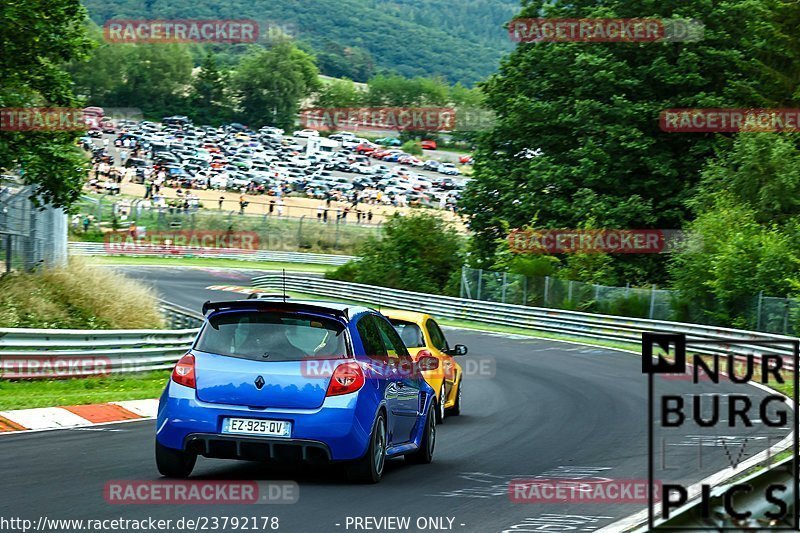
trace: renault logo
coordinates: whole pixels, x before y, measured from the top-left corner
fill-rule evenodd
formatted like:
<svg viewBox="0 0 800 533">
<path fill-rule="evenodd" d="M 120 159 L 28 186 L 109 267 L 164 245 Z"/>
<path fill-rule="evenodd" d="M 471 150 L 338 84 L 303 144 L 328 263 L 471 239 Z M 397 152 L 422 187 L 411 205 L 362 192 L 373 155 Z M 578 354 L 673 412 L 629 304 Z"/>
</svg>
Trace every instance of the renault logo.
<svg viewBox="0 0 800 533">
<path fill-rule="evenodd" d="M 263 387 L 265 383 L 265 381 L 263 377 L 259 375 L 255 380 L 255 384 L 257 389 L 261 390 Z"/>
</svg>

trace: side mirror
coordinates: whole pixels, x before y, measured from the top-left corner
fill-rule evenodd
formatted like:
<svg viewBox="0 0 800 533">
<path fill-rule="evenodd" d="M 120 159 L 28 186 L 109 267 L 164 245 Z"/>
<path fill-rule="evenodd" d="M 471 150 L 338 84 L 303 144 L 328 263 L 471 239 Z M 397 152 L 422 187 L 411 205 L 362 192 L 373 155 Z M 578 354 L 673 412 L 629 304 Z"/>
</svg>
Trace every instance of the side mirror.
<svg viewBox="0 0 800 533">
<path fill-rule="evenodd" d="M 452 349 L 448 350 L 448 355 L 455 356 L 465 356 L 468 352 L 468 347 L 460 344 L 456 344 Z"/>
<path fill-rule="evenodd" d="M 439 366 L 439 360 L 432 356 L 421 356 L 417 361 L 417 368 L 421 371 L 427 371 L 436 370 Z"/>
</svg>

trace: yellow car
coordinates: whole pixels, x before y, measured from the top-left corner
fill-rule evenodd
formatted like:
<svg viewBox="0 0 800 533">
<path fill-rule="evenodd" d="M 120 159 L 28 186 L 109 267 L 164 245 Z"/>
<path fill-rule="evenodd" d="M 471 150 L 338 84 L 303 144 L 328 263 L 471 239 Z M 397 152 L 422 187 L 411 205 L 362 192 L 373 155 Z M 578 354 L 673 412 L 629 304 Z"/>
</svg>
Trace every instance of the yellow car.
<svg viewBox="0 0 800 533">
<path fill-rule="evenodd" d="M 442 422 L 446 414 L 459 416 L 461 409 L 463 370 L 453 357 L 467 354 L 467 346 L 457 344 L 451 349 L 441 329 L 432 316 L 422 313 L 391 310 L 393 311 L 381 311 L 390 321 L 398 332 L 413 358 L 416 362 L 421 356 L 429 355 L 439 359 L 440 363 L 437 369 L 421 372 L 429 385 L 436 391 L 437 409 L 437 422 Z"/>
</svg>

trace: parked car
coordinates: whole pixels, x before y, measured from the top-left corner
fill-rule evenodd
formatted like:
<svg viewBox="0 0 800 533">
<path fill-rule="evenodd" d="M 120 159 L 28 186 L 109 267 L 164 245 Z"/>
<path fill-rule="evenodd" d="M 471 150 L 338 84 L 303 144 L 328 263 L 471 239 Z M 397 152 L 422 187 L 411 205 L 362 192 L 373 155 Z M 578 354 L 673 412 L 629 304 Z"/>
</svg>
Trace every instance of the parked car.
<svg viewBox="0 0 800 533">
<path fill-rule="evenodd" d="M 461 173 L 455 165 L 451 163 L 443 163 L 438 167 L 438 172 L 443 174 L 450 175 L 460 175 Z"/>
<path fill-rule="evenodd" d="M 375 142 L 381 145 L 386 146 L 401 146 L 402 142 L 399 138 L 393 137 L 386 137 L 380 138 L 375 140 Z"/>
<path fill-rule="evenodd" d="M 433 140 L 424 140 L 420 142 L 422 149 L 429 150 L 436 150 L 437 148 L 437 143 Z"/>
<path fill-rule="evenodd" d="M 190 351 L 177 362 L 159 403 L 155 440 L 156 465 L 162 475 L 179 479 L 190 476 L 198 456 L 286 463 L 293 459 L 314 464 L 333 462 L 346 463 L 350 479 L 374 484 L 381 479 L 387 458 L 404 456 L 409 463 L 431 463 L 436 442 L 436 394 L 421 374 L 439 367 L 439 360 L 432 356 L 419 356 L 415 363 L 394 327 L 384 316 L 368 308 L 328 302 L 281 301 L 271 298 L 203 304 L 206 319 Z"/>
<path fill-rule="evenodd" d="M 319 132 L 315 130 L 311 129 L 305 129 L 301 130 L 293 131 L 293 136 L 302 138 L 317 137 L 319 136 Z"/>
</svg>

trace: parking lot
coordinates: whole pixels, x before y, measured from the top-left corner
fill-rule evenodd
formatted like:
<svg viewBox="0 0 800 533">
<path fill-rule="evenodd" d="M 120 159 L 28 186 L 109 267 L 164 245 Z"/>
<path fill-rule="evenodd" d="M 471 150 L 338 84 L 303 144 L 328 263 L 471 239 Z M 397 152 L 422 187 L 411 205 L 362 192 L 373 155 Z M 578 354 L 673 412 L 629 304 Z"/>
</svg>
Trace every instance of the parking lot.
<svg viewBox="0 0 800 533">
<path fill-rule="evenodd" d="M 85 148 L 92 152 L 94 173 L 90 186 L 100 191 L 128 194 L 166 205 L 179 200 L 191 207 L 199 206 L 261 214 L 265 213 L 292 216 L 320 216 L 320 207 L 363 213 L 366 222 L 367 213 L 374 211 L 375 222 L 390 212 L 416 207 L 426 207 L 447 212 L 450 218 L 455 218 L 456 204 L 466 181 L 454 165 L 445 163 L 441 173 L 433 169 L 441 163 L 414 157 L 390 146 L 380 146 L 346 133 L 323 138 L 316 132 L 289 132 L 267 127 L 255 132 L 236 124 L 220 128 L 193 125 L 181 117 L 168 117 L 161 123 L 142 121 L 107 121 L 80 140 Z"/>
</svg>

